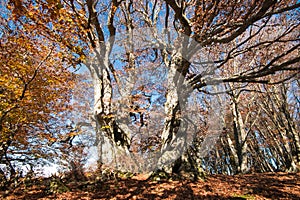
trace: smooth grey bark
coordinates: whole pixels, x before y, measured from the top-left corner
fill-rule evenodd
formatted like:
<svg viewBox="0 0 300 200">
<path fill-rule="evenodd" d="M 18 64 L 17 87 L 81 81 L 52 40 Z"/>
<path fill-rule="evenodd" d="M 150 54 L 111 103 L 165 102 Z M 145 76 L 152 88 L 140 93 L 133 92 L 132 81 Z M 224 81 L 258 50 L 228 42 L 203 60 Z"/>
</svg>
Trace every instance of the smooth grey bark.
<svg viewBox="0 0 300 200">
<path fill-rule="evenodd" d="M 182 74 L 178 73 L 178 69 L 181 63 L 173 61 L 176 59 L 175 57 L 169 67 L 168 78 L 168 82 L 166 98 L 166 102 L 164 106 L 166 118 L 165 117 L 164 128 L 161 137 L 162 138 L 161 157 L 159 161 L 159 168 L 163 168 L 165 171 L 170 173 L 172 170 L 169 161 L 174 161 L 174 158 L 179 157 L 183 153 L 185 142 L 185 137 L 184 133 L 180 133 L 180 127 L 183 122 L 180 118 L 181 116 L 181 109 L 183 105 L 181 105 L 182 101 L 184 97 L 181 95 L 182 91 L 180 91 L 180 85 L 182 86 L 183 82 L 182 78 Z M 178 57 L 178 61 L 183 58 Z"/>
<path fill-rule="evenodd" d="M 248 147 L 247 140 L 247 134 L 245 128 L 244 122 L 241 115 L 240 111 L 238 109 L 238 102 L 236 98 L 234 97 L 233 96 L 232 109 L 233 118 L 234 136 L 236 146 L 236 150 L 238 159 L 238 172 L 242 173 L 246 173 L 248 171 L 247 152 Z"/>
<path fill-rule="evenodd" d="M 232 117 L 233 132 L 235 147 L 235 151 L 232 147 L 232 143 L 230 137 L 227 138 L 229 144 L 231 149 L 232 149 L 232 153 L 238 165 L 237 170 L 238 173 L 247 173 L 250 169 L 248 158 L 249 149 L 248 146 L 248 137 L 251 131 L 253 126 L 257 121 L 257 117 L 260 112 L 259 108 L 256 112 L 256 118 L 250 119 L 254 116 L 250 116 L 251 110 L 243 117 L 241 111 L 241 107 L 243 103 L 241 100 L 241 94 L 242 94 L 240 90 L 234 90 L 234 84 L 229 84 L 227 85 L 230 89 L 232 91 L 228 93 L 231 99 L 231 111 L 233 118 Z M 251 99 L 247 100 L 247 104 L 252 104 L 255 100 L 256 96 L 254 94 Z"/>
<path fill-rule="evenodd" d="M 103 159 L 111 159 L 114 160 L 118 153 L 128 153 L 128 148 L 130 145 L 130 140 L 127 134 L 122 131 L 118 126 L 114 118 L 115 117 L 112 111 L 112 106 L 111 102 L 112 98 L 112 89 L 111 82 L 108 71 L 103 68 L 101 73 L 97 73 L 97 71 L 93 68 L 91 68 L 91 73 L 93 81 L 94 87 L 94 119 L 96 123 L 96 135 L 98 144 L 99 162 L 103 164 Z M 102 157 L 106 155 L 106 158 Z"/>
</svg>

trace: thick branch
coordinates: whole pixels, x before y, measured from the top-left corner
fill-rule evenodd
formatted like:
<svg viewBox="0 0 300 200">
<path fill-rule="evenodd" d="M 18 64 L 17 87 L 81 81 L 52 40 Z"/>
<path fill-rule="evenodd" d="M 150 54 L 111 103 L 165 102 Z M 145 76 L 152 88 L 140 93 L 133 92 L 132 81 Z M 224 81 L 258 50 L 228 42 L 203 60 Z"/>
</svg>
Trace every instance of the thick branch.
<svg viewBox="0 0 300 200">
<path fill-rule="evenodd" d="M 175 19 L 179 19 L 180 22 L 183 28 L 184 32 L 187 36 L 190 36 L 192 32 L 191 29 L 191 24 L 187 17 L 185 16 L 184 11 L 184 7 L 183 9 L 184 3 L 183 1 L 183 3 L 180 7 L 175 0 L 165 0 L 166 3 L 174 10 L 175 14 Z"/>
</svg>

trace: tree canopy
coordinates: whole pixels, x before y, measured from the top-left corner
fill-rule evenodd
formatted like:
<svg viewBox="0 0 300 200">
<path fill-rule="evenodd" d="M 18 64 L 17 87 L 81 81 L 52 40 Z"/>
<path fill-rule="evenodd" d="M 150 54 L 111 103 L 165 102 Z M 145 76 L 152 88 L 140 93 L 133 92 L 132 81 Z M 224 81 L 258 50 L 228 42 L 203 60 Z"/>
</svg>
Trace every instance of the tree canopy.
<svg viewBox="0 0 300 200">
<path fill-rule="evenodd" d="M 50 141 L 53 136 L 47 128 L 50 124 L 66 119 L 69 115 L 63 114 L 70 104 L 74 83 L 74 75 L 71 69 L 86 68 L 93 83 L 93 105 L 91 116 L 86 115 L 80 124 L 94 127 L 100 165 L 107 164 L 120 170 L 143 171 L 161 170 L 176 173 L 187 171 L 197 177 L 204 171 L 212 173 L 246 173 L 252 171 L 298 170 L 300 161 L 298 76 L 300 56 L 299 51 L 299 15 L 299 2 L 295 0 L 275 1 L 271 0 L 231 1 L 163 0 L 146 0 L 140 1 L 124 0 L 99 1 L 95 0 L 12 0 L 6 3 L 7 14 L 2 14 L 1 57 L 1 86 L 0 91 L 2 159 L 7 155 L 8 142 L 16 142 L 21 144 L 34 145 L 45 140 Z"/>
</svg>

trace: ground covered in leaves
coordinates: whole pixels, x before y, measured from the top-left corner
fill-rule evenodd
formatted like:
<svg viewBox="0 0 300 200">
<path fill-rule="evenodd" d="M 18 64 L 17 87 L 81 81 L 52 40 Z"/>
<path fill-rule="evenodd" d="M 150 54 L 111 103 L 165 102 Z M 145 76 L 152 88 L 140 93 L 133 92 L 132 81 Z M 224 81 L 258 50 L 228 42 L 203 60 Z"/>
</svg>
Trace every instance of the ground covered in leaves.
<svg viewBox="0 0 300 200">
<path fill-rule="evenodd" d="M 90 181 L 92 180 L 80 181 L 53 181 L 53 179 L 44 179 L 36 181 L 32 184 L 28 183 L 21 185 L 15 189 L 9 189 L 1 192 L 1 199 L 80 199 L 300 199 L 300 173 L 263 173 L 261 174 L 252 174 L 231 176 L 223 175 L 215 175 L 209 176 L 204 180 L 193 181 L 183 180 L 168 180 L 156 181 L 146 180 L 146 176 L 140 175 L 125 179 L 102 180 Z"/>
</svg>

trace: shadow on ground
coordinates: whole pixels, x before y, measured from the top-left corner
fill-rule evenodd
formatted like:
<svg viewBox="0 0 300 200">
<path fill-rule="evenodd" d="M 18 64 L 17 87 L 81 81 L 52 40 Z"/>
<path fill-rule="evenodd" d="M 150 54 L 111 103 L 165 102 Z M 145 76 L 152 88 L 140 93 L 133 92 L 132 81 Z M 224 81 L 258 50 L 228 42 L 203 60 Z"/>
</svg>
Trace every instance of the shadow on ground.
<svg viewBox="0 0 300 200">
<path fill-rule="evenodd" d="M 42 185 L 35 185 L 27 189 L 17 189 L 8 193 L 3 191 L 1 194 L 6 199 L 179 199 L 265 199 L 300 199 L 300 173 L 264 173 L 260 174 L 254 174 L 230 176 L 222 175 L 216 175 L 210 176 L 204 181 L 200 180 L 196 182 L 186 181 L 162 181 L 156 182 L 137 179 L 114 180 L 103 182 L 98 182 L 70 183 L 66 184 L 70 190 L 66 192 L 58 194 L 52 194 L 46 191 L 46 187 Z"/>
</svg>

